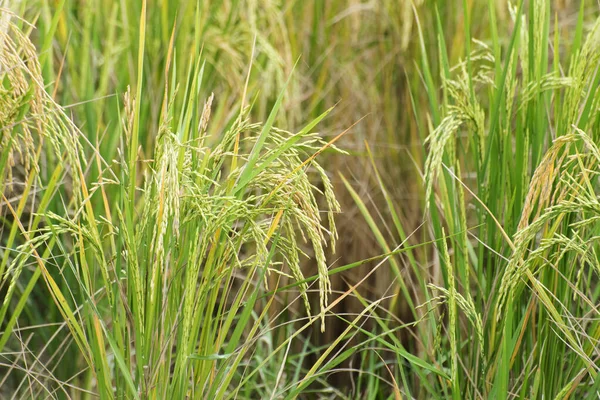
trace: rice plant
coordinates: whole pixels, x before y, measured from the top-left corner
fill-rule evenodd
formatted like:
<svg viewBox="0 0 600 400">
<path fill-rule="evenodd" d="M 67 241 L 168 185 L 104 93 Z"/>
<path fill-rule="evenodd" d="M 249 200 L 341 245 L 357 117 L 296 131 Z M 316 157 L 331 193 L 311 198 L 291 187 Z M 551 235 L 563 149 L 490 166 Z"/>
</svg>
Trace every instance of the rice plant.
<svg viewBox="0 0 600 400">
<path fill-rule="evenodd" d="M 581 3 L 573 37 L 565 44 L 557 14 L 554 19 L 548 1 L 519 2 L 507 5 L 511 19 L 508 27 L 497 22 L 496 7 L 488 6 L 489 37 L 472 39 L 467 25 L 464 57 L 451 66 L 440 19 L 436 25 L 441 91 L 439 96 L 427 58 L 420 64 L 430 104 L 430 125 L 423 169 L 425 226 L 429 227 L 434 246 L 433 258 L 413 274 L 420 286 L 428 288 L 418 294 L 423 301 L 414 308 L 420 342 L 419 359 L 405 358 L 418 372 L 418 381 L 406 385 L 417 398 L 592 398 L 597 396 L 598 344 L 598 281 L 595 216 L 597 159 L 595 132 L 597 127 L 598 87 L 597 63 L 599 51 L 598 21 L 587 23 L 597 12 Z M 465 20 L 470 21 L 469 8 L 464 4 Z M 506 39 L 499 35 L 509 27 L 510 33 Z M 413 293 L 405 292 L 406 302 Z"/>
<path fill-rule="evenodd" d="M 178 82 L 168 68 L 177 61 L 173 46 L 169 54 L 160 123 L 150 160 L 140 158 L 140 99 L 145 93 L 140 79 L 135 95 L 129 89 L 124 96 L 116 159 L 104 160 L 97 144 L 87 141 L 45 90 L 37 57 L 31 43 L 7 15 L 3 46 L 5 118 L 2 125 L 11 128 L 3 137 L 3 169 L 7 184 L 14 185 L 11 170 L 17 152 L 29 177 L 18 197 L 16 210 L 9 198 L 3 197 L 10 232 L 3 253 L 2 288 L 6 291 L 2 305 L 2 355 L 8 359 L 4 381 L 13 373 L 22 379 L 8 386 L 15 396 L 71 397 L 93 392 L 103 398 L 137 398 L 234 397 L 242 387 L 241 364 L 250 360 L 264 329 L 273 329 L 265 318 L 275 297 L 262 298 L 272 275 L 288 276 L 299 282 L 304 305 L 311 316 L 308 287 L 300 267 L 301 237 L 310 244 L 318 266 L 319 310 L 293 337 L 320 319 L 323 331 L 331 290 L 324 250 L 328 237 L 333 248 L 336 237 L 334 214 L 340 210 L 329 179 L 315 157 L 326 148 L 335 149 L 333 141 L 325 142 L 312 130 L 327 112 L 294 134 L 272 126 L 284 94 L 280 95 L 265 123 L 252 123 L 249 118 L 250 107 L 243 102 L 224 130 L 216 135 L 208 135 L 213 95 L 197 108 L 206 65 L 200 57 L 190 60 L 190 85 L 185 88 L 185 104 L 175 105 Z M 45 282 L 62 318 L 56 333 L 68 328 L 70 332 L 52 353 L 31 350 L 17 322 L 40 275 Z M 34 212 L 27 228 L 23 224 L 23 207 L 30 201 Z M 317 197 L 324 196 L 328 223 L 326 229 Z M 144 11 L 141 15 L 140 55 L 145 45 Z M 90 182 L 86 175 L 91 164 L 97 167 L 98 179 Z M 73 366 L 59 353 L 67 347 L 75 358 Z M 138 72 L 143 75 L 144 59 L 138 58 Z M 83 142 L 93 157 L 86 162 Z M 40 169 L 54 170 L 49 178 Z M 40 153 L 50 152 L 41 164 Z M 320 180 L 323 190 L 316 189 L 315 182 Z M 28 193 L 37 188 L 37 197 Z"/>
</svg>

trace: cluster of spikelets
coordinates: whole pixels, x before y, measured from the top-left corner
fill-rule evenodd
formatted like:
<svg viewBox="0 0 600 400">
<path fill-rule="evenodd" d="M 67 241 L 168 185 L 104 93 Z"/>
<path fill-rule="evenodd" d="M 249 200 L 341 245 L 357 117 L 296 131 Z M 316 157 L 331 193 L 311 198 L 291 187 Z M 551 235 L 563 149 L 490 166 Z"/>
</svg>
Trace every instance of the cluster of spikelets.
<svg viewBox="0 0 600 400">
<path fill-rule="evenodd" d="M 8 11 L 0 9 L 0 77 L 3 83 L 0 89 L 0 118 L 3 132 L 0 138 L 2 153 L 3 182 L 12 186 L 13 180 L 12 171 L 14 167 L 22 167 L 25 176 L 33 169 L 37 169 L 37 153 L 44 140 L 49 142 L 56 157 L 64 158 L 69 162 L 76 162 L 81 147 L 78 142 L 77 131 L 71 122 L 45 91 L 43 81 L 35 47 L 11 20 L 12 14 Z"/>
<path fill-rule="evenodd" d="M 596 110 L 600 105 L 600 95 L 589 99 L 587 91 L 594 79 L 596 66 L 600 58 L 600 20 L 595 24 L 578 54 L 573 58 L 568 77 L 558 79 L 549 79 L 548 87 L 553 90 L 561 87 L 565 89 L 563 104 L 558 110 L 556 120 L 560 122 L 558 128 L 563 133 L 555 139 L 533 174 L 521 217 L 514 239 L 514 252 L 502 279 L 499 294 L 499 300 L 496 315 L 499 317 L 507 296 L 513 297 L 520 291 L 515 289 L 525 277 L 525 272 L 545 253 L 556 244 L 559 251 L 555 251 L 554 256 L 564 256 L 561 243 L 565 245 L 565 238 L 556 227 L 551 230 L 552 235 L 543 239 L 532 253 L 528 251 L 532 243 L 538 238 L 541 231 L 549 224 L 568 220 L 567 216 L 574 213 L 579 216 L 568 228 L 569 235 L 573 235 L 567 248 L 573 250 L 582 248 L 572 245 L 581 241 L 588 242 L 583 231 L 593 233 L 595 229 L 584 229 L 597 219 L 597 188 L 595 183 L 600 166 L 600 153 L 597 146 L 597 138 L 588 135 L 585 131 L 593 131 L 597 119 L 591 118 L 582 125 L 579 116 L 582 109 L 589 107 Z M 585 245 L 586 252 L 594 249 Z M 586 257 L 581 253 L 584 262 Z"/>
<path fill-rule="evenodd" d="M 339 205 L 333 194 L 331 182 L 322 167 L 312 159 L 308 164 L 303 162 L 327 144 L 316 134 L 310 133 L 300 136 L 272 127 L 259 159 L 265 161 L 260 171 L 240 187 L 240 178 L 246 167 L 247 155 L 234 153 L 237 140 L 241 149 L 250 149 L 254 147 L 262 129 L 262 124 L 250 122 L 247 108 L 222 135 L 214 146 L 208 146 L 206 132 L 209 121 L 211 100 L 204 107 L 197 135 L 183 144 L 169 126 L 171 121 L 165 120 L 158 135 L 153 167 L 146 179 L 144 189 L 144 208 L 140 220 L 139 233 L 151 231 L 150 250 L 155 256 L 153 263 L 158 268 L 169 268 L 166 259 L 173 256 L 165 246 L 165 237 L 169 229 L 176 243 L 186 226 L 201 226 L 202 230 L 198 238 L 201 251 L 197 260 L 188 260 L 191 265 L 200 266 L 208 255 L 212 241 L 218 236 L 222 242 L 223 258 L 221 262 L 229 267 L 248 267 L 254 264 L 266 265 L 269 272 L 287 275 L 280 264 L 285 263 L 296 281 L 303 281 L 304 277 L 300 269 L 300 256 L 303 252 L 297 239 L 298 233 L 311 244 L 318 264 L 321 302 L 321 311 L 327 306 L 327 296 L 331 289 L 328 277 L 324 246 L 328 236 L 334 248 L 336 235 L 334 213 L 339 212 Z M 323 226 L 319 205 L 315 195 L 317 189 L 310 174 L 316 174 L 321 179 L 328 208 L 328 230 Z M 282 230 L 275 252 L 283 257 L 282 261 L 270 262 L 270 240 L 274 229 Z M 301 283 L 302 295 L 308 310 L 307 283 Z M 289 140 L 298 141 L 282 153 L 278 152 Z M 155 282 L 150 282 L 150 293 L 154 292 Z"/>
<path fill-rule="evenodd" d="M 562 136 L 557 139 L 540 164 L 533 179 L 523 214 L 519 231 L 514 235 L 514 251 L 501 280 L 499 291 L 499 298 L 494 315 L 500 316 L 508 301 L 513 301 L 523 292 L 524 281 L 533 280 L 544 269 L 551 268 L 563 259 L 569 259 L 578 269 L 567 278 L 572 280 L 574 300 L 585 297 L 588 290 L 580 285 L 594 285 L 594 277 L 589 280 L 592 275 L 600 276 L 598 265 L 598 255 L 596 250 L 598 225 L 600 214 L 597 180 L 600 173 L 600 150 L 595 142 L 582 130 L 573 127 L 574 133 Z M 573 325 L 577 318 L 571 313 L 578 308 L 573 308 L 565 304 L 563 309 L 551 314 L 556 320 L 558 329 L 562 331 L 574 350 L 589 362 L 588 368 L 595 364 L 587 356 L 582 344 L 590 340 L 594 342 L 593 336 L 586 334 L 588 323 L 581 321 Z M 554 311 L 553 303 L 541 297 L 543 304 Z M 587 282 L 582 282 L 582 277 L 587 270 Z"/>
<path fill-rule="evenodd" d="M 0 65 L 4 84 L 0 89 L 0 120 L 2 121 L 3 131 L 1 144 L 7 167 L 7 180 L 12 186 L 13 180 L 12 170 L 15 166 L 16 162 L 22 159 L 26 173 L 32 166 L 32 162 L 35 158 L 35 145 L 32 133 L 32 129 L 40 128 L 40 122 L 32 124 L 25 118 L 29 110 L 34 115 L 43 115 L 43 102 L 40 85 L 32 85 L 29 68 L 33 69 L 34 79 L 39 78 L 40 74 L 35 62 L 30 61 L 28 66 L 25 60 L 35 59 L 36 55 L 34 48 L 10 22 L 10 15 L 5 11 L 1 16 L 0 25 L 0 45 L 2 49 L 2 57 L 0 57 Z M 24 59 L 22 59 L 18 49 L 20 43 L 26 44 L 23 48 Z M 13 134 L 8 134 L 8 129 L 14 127 Z"/>
<path fill-rule="evenodd" d="M 79 132 L 60 107 L 56 105 L 49 94 L 45 91 L 40 67 L 35 48 L 31 42 L 11 20 L 14 16 L 8 11 L 0 9 L 0 110 L 0 123 L 2 130 L 0 137 L 0 190 L 3 194 L 0 200 L 0 209 L 3 216 L 13 222 L 7 244 L 20 243 L 26 237 L 25 230 L 34 228 L 32 226 L 24 227 L 18 222 L 24 214 L 25 207 L 33 214 L 38 206 L 33 198 L 42 199 L 42 206 L 47 204 L 57 186 L 49 189 L 40 178 L 40 167 L 55 173 L 55 183 L 67 181 L 78 183 L 79 179 L 78 170 L 72 166 L 79 166 L 85 169 L 86 162 L 81 156 L 82 149 Z M 3 300 L 2 319 L 5 314 L 18 278 L 20 270 L 27 259 L 26 255 L 36 250 L 31 243 L 22 243 L 16 253 L 21 255 L 12 260 L 12 251 L 3 251 L 0 269 L 0 289 L 10 283 L 8 293 Z M 73 200 L 80 199 L 75 191 Z M 35 220 L 39 222 L 39 215 Z"/>
</svg>

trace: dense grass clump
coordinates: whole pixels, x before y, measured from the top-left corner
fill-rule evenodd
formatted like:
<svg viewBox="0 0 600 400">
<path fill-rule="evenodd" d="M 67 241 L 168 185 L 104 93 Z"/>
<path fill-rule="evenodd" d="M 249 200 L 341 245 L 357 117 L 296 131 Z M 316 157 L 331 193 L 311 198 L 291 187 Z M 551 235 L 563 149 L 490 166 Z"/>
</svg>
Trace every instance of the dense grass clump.
<svg viewBox="0 0 600 400">
<path fill-rule="evenodd" d="M 493 24 L 489 43 L 475 41 L 462 62 L 451 68 L 443 41 L 439 47 L 442 63 L 443 92 L 439 104 L 436 96 L 430 96 L 433 114 L 433 128 L 428 139 L 429 149 L 424 175 L 431 226 L 441 252 L 439 263 L 442 273 L 439 281 L 430 282 L 431 293 L 427 308 L 434 324 L 446 313 L 446 340 L 431 338 L 437 349 L 433 359 L 449 368 L 449 386 L 440 388 L 458 398 L 468 393 L 470 397 L 505 398 L 512 396 L 526 398 L 582 398 L 597 392 L 597 354 L 599 334 L 597 323 L 598 280 L 595 215 L 598 168 L 596 130 L 598 126 L 597 108 L 600 100 L 597 65 L 600 50 L 599 23 L 595 21 L 587 35 L 583 36 L 585 9 L 582 4 L 573 42 L 563 46 L 557 22 L 551 23 L 551 11 L 547 2 L 534 1 L 510 6 L 513 29 L 504 47 L 497 34 L 500 30 Z M 490 21 L 495 24 L 494 10 L 490 8 Z M 570 50 L 571 58 L 563 56 L 562 50 Z M 447 244 L 452 244 L 453 255 L 446 250 Z"/>
<path fill-rule="evenodd" d="M 23 380 L 10 387 L 16 394 L 40 396 L 68 396 L 73 387 L 51 374 L 41 378 L 35 375 L 56 369 L 59 375 L 79 367 L 93 381 L 88 388 L 104 398 L 121 397 L 147 398 L 222 397 L 235 394 L 240 388 L 239 364 L 247 359 L 269 322 L 263 323 L 274 297 L 261 302 L 259 295 L 273 274 L 282 274 L 300 283 L 300 294 L 309 313 L 308 287 L 300 267 L 301 250 L 298 234 L 307 239 L 317 260 L 321 318 L 323 322 L 331 291 L 324 250 L 328 236 L 335 247 L 336 230 L 332 213 L 340 211 L 329 178 L 314 157 L 326 148 L 336 148 L 311 131 L 324 115 L 295 134 L 273 127 L 281 95 L 265 124 L 251 123 L 244 103 L 224 131 L 215 136 L 207 135 L 213 96 L 199 109 L 198 89 L 203 81 L 204 65 L 200 59 L 190 61 L 190 87 L 186 89 L 186 102 L 179 107 L 174 104 L 178 81 L 169 77 L 165 90 L 162 110 L 151 161 L 139 158 L 141 81 L 136 95 L 125 92 L 120 143 L 115 160 L 105 160 L 96 146 L 91 162 L 97 166 L 98 179 L 90 184 L 79 131 L 44 89 L 37 57 L 28 38 L 9 21 L 4 38 L 5 85 L 3 96 L 5 115 L 2 126 L 14 125 L 3 138 L 4 184 L 15 185 L 11 168 L 17 155 L 28 180 L 20 183 L 17 208 L 4 196 L 9 232 L 3 254 L 2 286 L 5 291 L 1 316 L 3 329 L 1 347 L 29 349 L 19 334 L 18 319 L 26 309 L 27 297 L 41 275 L 75 344 L 78 365 L 66 366 L 61 354 L 35 354 L 36 362 L 20 371 L 18 355 L 10 367 Z M 329 231 L 324 227 L 313 178 L 320 180 L 328 214 Z M 22 209 L 29 202 L 35 216 L 25 228 Z M 41 163 L 38 155 L 47 150 L 54 151 Z M 39 203 L 28 194 L 38 188 Z M 55 168 L 50 177 L 40 171 Z M 32 275 L 25 268 L 35 262 Z"/>
</svg>

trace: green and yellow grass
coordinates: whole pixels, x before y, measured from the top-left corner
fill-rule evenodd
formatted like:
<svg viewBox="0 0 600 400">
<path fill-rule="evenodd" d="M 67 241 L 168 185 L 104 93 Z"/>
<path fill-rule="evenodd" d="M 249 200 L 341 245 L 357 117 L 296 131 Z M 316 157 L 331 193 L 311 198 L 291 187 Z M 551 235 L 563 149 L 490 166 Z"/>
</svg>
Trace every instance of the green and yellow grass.
<svg viewBox="0 0 600 400">
<path fill-rule="evenodd" d="M 25 0 L 0 7 L 0 188 L 0 398 L 416 398 L 420 399 L 595 398 L 599 392 L 599 299 L 598 218 L 600 34 L 597 5 L 581 1 L 328 1 L 125 1 Z"/>
</svg>

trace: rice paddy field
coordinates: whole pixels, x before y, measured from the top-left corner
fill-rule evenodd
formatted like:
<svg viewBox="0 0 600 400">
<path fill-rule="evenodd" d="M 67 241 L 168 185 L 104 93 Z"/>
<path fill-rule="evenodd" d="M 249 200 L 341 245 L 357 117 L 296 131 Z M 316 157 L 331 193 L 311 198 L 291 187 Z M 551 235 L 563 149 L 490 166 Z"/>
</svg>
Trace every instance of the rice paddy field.
<svg viewBox="0 0 600 400">
<path fill-rule="evenodd" d="M 600 128 L 600 4 L 593 0 L 0 0 L 0 399 L 595 399 L 600 397 Z"/>
</svg>

